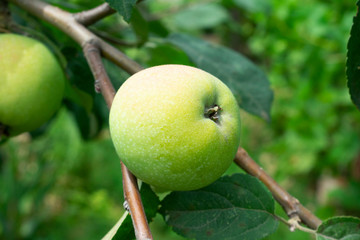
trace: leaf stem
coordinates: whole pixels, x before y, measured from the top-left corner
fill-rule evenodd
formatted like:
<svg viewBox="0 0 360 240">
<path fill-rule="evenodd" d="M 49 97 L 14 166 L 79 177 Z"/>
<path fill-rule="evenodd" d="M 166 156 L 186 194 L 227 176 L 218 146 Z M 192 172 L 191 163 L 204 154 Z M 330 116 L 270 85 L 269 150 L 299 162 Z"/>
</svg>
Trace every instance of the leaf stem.
<svg viewBox="0 0 360 240">
<path fill-rule="evenodd" d="M 276 219 L 277 219 L 290 227 L 290 231 L 295 231 L 295 229 L 297 229 L 301 231 L 316 235 L 317 234 L 315 230 L 304 227 L 300 225 L 297 219 L 292 219 L 288 220 L 288 221 L 281 217 L 276 215 L 274 215 Z"/>
</svg>

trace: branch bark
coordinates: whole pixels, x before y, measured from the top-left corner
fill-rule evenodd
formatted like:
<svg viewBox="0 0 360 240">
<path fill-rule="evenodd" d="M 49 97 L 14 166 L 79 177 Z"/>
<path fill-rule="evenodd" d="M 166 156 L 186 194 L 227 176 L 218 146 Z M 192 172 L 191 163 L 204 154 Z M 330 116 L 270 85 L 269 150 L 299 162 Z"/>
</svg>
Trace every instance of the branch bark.
<svg viewBox="0 0 360 240">
<path fill-rule="evenodd" d="M 316 229 L 321 224 L 321 220 L 314 215 L 306 208 L 295 198 L 286 191 L 273 179 L 253 160 L 243 148 L 239 147 L 234 160 L 236 164 L 246 171 L 248 173 L 262 181 L 271 192 L 275 198 L 280 204 L 291 219 L 296 219 L 298 218 L 304 223 L 312 229 Z"/>
<path fill-rule="evenodd" d="M 84 45 L 83 50 L 85 57 L 87 60 L 95 79 L 95 91 L 102 94 L 109 109 L 110 109 L 116 92 L 109 78 L 102 62 L 102 59 L 100 54 L 100 50 L 96 43 L 89 42 Z"/>
<path fill-rule="evenodd" d="M 104 3 L 92 9 L 73 14 L 74 17 L 77 22 L 85 26 L 88 26 L 93 24 L 105 17 L 110 15 L 116 12 L 116 11 L 109 6 L 108 3 Z"/>
<path fill-rule="evenodd" d="M 115 91 L 106 72 L 101 59 L 101 52 L 105 57 L 109 56 L 112 61 L 131 74 L 142 69 L 139 64 L 130 59 L 117 49 L 111 46 L 99 38 L 76 20 L 74 15 L 58 8 L 43 2 L 35 0 L 30 1 L 24 0 L 10 0 L 10 1 L 41 19 L 47 21 L 60 29 L 65 33 L 71 37 L 83 47 L 84 53 L 95 78 L 95 87 L 97 91 L 101 92 L 109 108 L 110 108 L 115 94 Z M 125 200 L 128 204 L 134 227 L 136 238 L 140 240 L 147 240 L 152 238 L 138 189 L 136 177 L 129 171 L 123 163 L 121 163 L 122 171 L 124 196 Z"/>
<path fill-rule="evenodd" d="M 142 203 L 140 194 L 138 190 L 137 180 L 135 176 L 127 169 L 125 165 L 121 162 L 122 175 L 123 179 L 123 185 L 124 197 L 126 204 L 129 208 L 127 209 L 131 215 L 135 233 L 136 239 L 152 239 L 144 209 Z M 95 79 L 95 87 L 96 91 L 101 92 L 110 110 L 115 94 L 115 90 L 106 72 L 102 62 L 99 46 L 95 43 L 91 42 L 85 44 L 83 49 L 84 53 Z"/>
<path fill-rule="evenodd" d="M 128 73 L 132 74 L 141 69 L 142 69 L 138 63 L 129 58 L 119 50 L 117 48 L 113 47 L 98 37 L 83 25 L 77 22 L 73 14 L 51 5 L 41 1 L 37 0 L 7 0 L 13 3 L 24 9 L 35 16 L 48 22 L 60 29 L 78 43 L 82 47 L 88 42 L 96 41 L 99 46 L 101 50 L 102 55 L 112 61 L 121 68 L 128 72 Z"/>
</svg>

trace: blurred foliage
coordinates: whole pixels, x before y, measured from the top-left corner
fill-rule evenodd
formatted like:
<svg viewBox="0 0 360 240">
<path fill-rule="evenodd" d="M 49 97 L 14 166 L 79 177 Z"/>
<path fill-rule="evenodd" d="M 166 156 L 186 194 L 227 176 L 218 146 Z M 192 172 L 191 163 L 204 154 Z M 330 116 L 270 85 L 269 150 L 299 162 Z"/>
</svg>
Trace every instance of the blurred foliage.
<svg viewBox="0 0 360 240">
<path fill-rule="evenodd" d="M 184 52 L 162 40 L 171 33 L 185 33 L 232 49 L 245 55 L 264 70 L 270 80 L 274 95 L 271 113 L 272 122 L 268 123 L 259 118 L 242 111 L 242 145 L 262 165 L 264 169 L 292 194 L 322 219 L 336 215 L 360 216 L 360 113 L 351 102 L 346 83 L 345 68 L 347 43 L 356 9 L 354 0 L 335 1 L 313 0 L 296 1 L 292 0 L 223 0 L 219 1 L 161 0 L 146 0 L 137 5 L 136 17 L 127 24 L 118 13 L 102 20 L 90 28 L 144 66 L 172 63 L 192 64 Z M 67 70 L 69 86 L 64 106 L 54 119 L 42 130 L 43 134 L 24 134 L 9 140 L 0 146 L 0 239 L 100 239 L 122 215 L 122 189 L 120 164 L 112 145 L 107 128 L 107 110 L 102 97 L 92 91 L 93 80 L 86 71 L 86 67 L 79 47 L 59 30 L 11 5 L 14 21 L 29 29 L 31 35 L 35 30 L 39 38 L 45 37 L 48 44 L 67 67 L 74 66 Z M 102 1 L 73 0 L 69 1 L 49 0 L 47 1 L 72 12 L 88 9 L 102 3 Z M 182 239 L 169 230 L 158 216 L 151 225 L 155 239 Z M 279 230 L 266 239 L 312 239 L 309 234 L 297 231 L 293 234 L 281 223 Z M 105 62 L 109 74 L 117 89 L 128 75 L 109 62 Z M 227 173 L 242 172 L 235 165 Z M 276 212 L 285 217 L 281 208 L 276 205 Z"/>
</svg>

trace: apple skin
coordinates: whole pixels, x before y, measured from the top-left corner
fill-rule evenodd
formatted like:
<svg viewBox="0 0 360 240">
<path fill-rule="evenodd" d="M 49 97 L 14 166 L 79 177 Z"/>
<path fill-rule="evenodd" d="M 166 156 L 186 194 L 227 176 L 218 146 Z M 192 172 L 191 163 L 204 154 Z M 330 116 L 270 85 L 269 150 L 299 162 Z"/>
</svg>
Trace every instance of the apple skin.
<svg viewBox="0 0 360 240">
<path fill-rule="evenodd" d="M 39 127 L 47 121 L 55 112 L 59 108 L 64 92 L 65 78 L 62 69 L 56 59 L 47 47 L 39 41 L 24 36 L 13 34 L 0 34 L 0 122 L 2 126 L 4 135 L 10 136 L 14 136 L 24 132 L 33 130 Z"/>
<path fill-rule="evenodd" d="M 226 85 L 212 75 L 202 70 L 192 67 L 181 65 L 162 65 L 143 70 L 130 77 L 120 88 L 116 94 L 110 112 L 110 131 L 114 146 L 121 160 L 134 175 L 143 181 L 155 187 L 155 189 L 181 191 L 197 189 L 206 186 L 218 179 L 228 168 L 234 159 L 240 140 L 240 114 L 236 99 Z M 216 105 L 221 108 L 216 117 L 218 118 L 216 122 L 205 115 L 206 109 Z"/>
</svg>

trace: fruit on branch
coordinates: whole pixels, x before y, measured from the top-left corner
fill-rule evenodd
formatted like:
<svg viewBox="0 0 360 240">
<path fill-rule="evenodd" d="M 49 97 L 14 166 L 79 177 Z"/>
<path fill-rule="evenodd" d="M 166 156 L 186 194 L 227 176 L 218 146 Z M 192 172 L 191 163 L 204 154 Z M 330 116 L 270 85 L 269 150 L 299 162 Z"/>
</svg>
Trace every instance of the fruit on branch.
<svg viewBox="0 0 360 240">
<path fill-rule="evenodd" d="M 38 41 L 27 37 L 15 34 L 0 34 L 0 126 L 2 135 L 13 136 L 28 131 L 36 129 L 49 120 L 59 107 L 63 96 L 65 82 L 64 74 L 58 62 L 51 52 L 45 45 Z"/>
<path fill-rule="evenodd" d="M 194 190 L 205 186 L 216 180 L 225 172 L 232 162 L 238 147 L 240 139 L 240 113 L 236 100 L 227 86 L 218 79 L 205 71 L 192 67 L 180 65 L 162 65 L 143 70 L 130 77 L 120 88 L 116 94 L 110 112 L 110 131 L 113 142 L 119 157 L 133 174 L 145 182 L 152 185 L 157 189 L 168 190 Z"/>
</svg>

